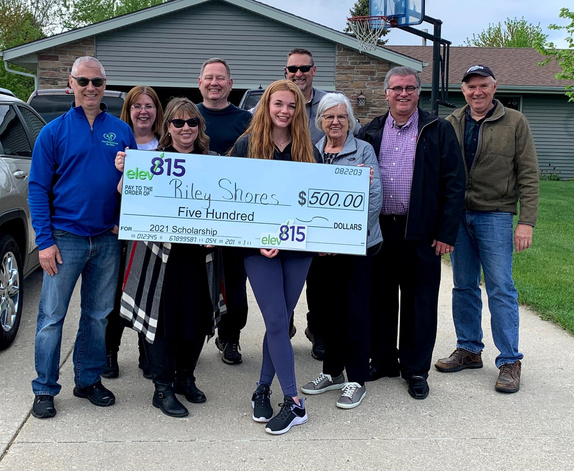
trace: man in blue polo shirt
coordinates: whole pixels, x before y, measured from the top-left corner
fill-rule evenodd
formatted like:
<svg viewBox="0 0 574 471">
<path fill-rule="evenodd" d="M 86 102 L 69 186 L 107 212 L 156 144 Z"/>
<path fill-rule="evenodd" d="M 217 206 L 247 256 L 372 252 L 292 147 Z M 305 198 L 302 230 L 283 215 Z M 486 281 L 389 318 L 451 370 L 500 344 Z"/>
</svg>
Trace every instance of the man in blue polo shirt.
<svg viewBox="0 0 574 471">
<path fill-rule="evenodd" d="M 133 133 L 127 124 L 108 114 L 106 105 L 101 103 L 106 83 L 105 71 L 100 62 L 92 57 L 79 57 L 74 64 L 68 80 L 75 100 L 70 110 L 44 127 L 40 133 L 34 148 L 29 186 L 29 204 L 44 276 L 39 306 L 35 344 L 35 364 L 38 377 L 31 383 L 35 397 L 32 413 L 36 418 L 49 418 L 55 416 L 54 397 L 62 388 L 58 383 L 62 328 L 72 294 L 78 278 L 82 277 L 81 296 L 81 315 L 73 354 L 75 387 L 74 396 L 88 399 L 95 406 L 109 406 L 115 403 L 115 396 L 102 385 L 100 376 L 106 365 L 105 338 L 106 318 L 113 306 L 120 254 L 116 222 L 118 216 L 119 202 L 116 188 L 122 173 L 115 169 L 114 160 L 117 152 L 127 147 L 137 148 Z"/>
</svg>

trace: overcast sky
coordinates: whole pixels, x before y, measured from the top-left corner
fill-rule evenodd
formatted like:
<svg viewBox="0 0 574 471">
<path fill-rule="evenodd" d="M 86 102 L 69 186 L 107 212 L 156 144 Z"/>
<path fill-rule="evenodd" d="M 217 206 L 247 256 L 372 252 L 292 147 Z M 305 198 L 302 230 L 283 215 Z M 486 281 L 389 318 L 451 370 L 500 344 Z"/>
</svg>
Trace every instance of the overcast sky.
<svg viewBox="0 0 574 471">
<path fill-rule="evenodd" d="M 468 38 L 472 38 L 473 33 L 477 34 L 488 28 L 489 24 L 503 23 L 507 18 L 525 19 L 532 24 L 541 26 L 550 39 L 560 47 L 566 48 L 565 34 L 547 29 L 548 25 L 554 23 L 565 25 L 567 20 L 558 17 L 561 8 L 568 7 L 572 0 L 481 0 L 474 2 L 464 2 L 460 0 L 427 0 L 425 7 L 426 15 L 443 21 L 442 28 L 442 37 L 451 41 L 453 46 L 460 46 Z M 355 5 L 355 0 L 258 0 L 261 2 L 339 31 L 346 27 L 346 19 L 349 15 L 349 10 Z M 420 45 L 422 38 L 392 28 L 390 33 L 385 37 L 390 45 Z M 428 28 L 432 34 L 432 25 L 424 22 L 419 28 Z"/>
</svg>

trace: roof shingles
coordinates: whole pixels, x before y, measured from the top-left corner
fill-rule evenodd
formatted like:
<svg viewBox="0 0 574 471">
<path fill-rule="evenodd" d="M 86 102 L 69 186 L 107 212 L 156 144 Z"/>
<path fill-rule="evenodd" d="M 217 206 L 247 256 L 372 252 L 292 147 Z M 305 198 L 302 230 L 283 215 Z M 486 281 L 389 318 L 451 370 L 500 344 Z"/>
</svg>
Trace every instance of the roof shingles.
<svg viewBox="0 0 574 471">
<path fill-rule="evenodd" d="M 561 72 L 561 67 L 553 60 L 541 68 L 538 63 L 545 61 L 545 57 L 532 48 L 493 48 L 471 47 L 450 47 L 449 85 L 459 85 L 466 70 L 473 65 L 481 64 L 490 67 L 495 75 L 499 85 L 523 87 L 564 87 L 568 85 L 574 85 L 574 81 L 559 80 L 555 78 L 556 73 Z M 429 63 L 430 64 L 422 70 L 421 77 L 423 84 L 430 84 L 432 80 L 432 46 L 386 46 L 384 47 L 398 53 Z"/>
</svg>

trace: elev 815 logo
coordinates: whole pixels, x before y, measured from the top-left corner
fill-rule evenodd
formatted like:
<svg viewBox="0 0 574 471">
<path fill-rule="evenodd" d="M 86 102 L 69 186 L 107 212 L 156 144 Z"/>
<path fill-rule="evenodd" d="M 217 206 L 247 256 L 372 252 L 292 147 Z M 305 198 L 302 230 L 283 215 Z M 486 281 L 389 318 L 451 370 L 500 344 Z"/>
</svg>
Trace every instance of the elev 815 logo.
<svg viewBox="0 0 574 471">
<path fill-rule="evenodd" d="M 164 153 L 161 153 L 159 157 L 153 158 L 151 162 L 151 166 L 148 171 L 139 169 L 138 167 L 131 169 L 126 172 L 126 178 L 129 179 L 148 180 L 152 180 L 154 175 L 163 175 L 164 173 L 168 176 L 183 177 L 186 172 L 184 165 L 186 159 L 180 159 L 164 158 Z"/>
</svg>

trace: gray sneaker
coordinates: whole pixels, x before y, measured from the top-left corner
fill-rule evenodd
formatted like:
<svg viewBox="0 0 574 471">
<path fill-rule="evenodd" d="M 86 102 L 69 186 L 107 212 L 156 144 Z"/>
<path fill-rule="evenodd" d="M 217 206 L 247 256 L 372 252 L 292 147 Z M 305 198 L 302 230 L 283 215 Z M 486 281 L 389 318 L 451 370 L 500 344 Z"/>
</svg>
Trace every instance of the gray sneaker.
<svg viewBox="0 0 574 471">
<path fill-rule="evenodd" d="M 345 384 L 344 373 L 332 379 L 331 375 L 320 373 L 320 375 L 314 380 L 306 384 L 301 387 L 301 391 L 306 394 L 314 395 L 323 393 L 330 390 L 338 390 L 342 389 Z"/>
<path fill-rule="evenodd" d="M 354 382 L 347 382 L 342 389 L 343 391 L 339 399 L 336 404 L 338 408 L 349 409 L 359 406 L 366 394 L 366 386 L 362 386 L 358 383 Z"/>
</svg>

